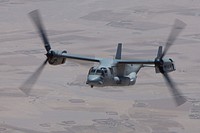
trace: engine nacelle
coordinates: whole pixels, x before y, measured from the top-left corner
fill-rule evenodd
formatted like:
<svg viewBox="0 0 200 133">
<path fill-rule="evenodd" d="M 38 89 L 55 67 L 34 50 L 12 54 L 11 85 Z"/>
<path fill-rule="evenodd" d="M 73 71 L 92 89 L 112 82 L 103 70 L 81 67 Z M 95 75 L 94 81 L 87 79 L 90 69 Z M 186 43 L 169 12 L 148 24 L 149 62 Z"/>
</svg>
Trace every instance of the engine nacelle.
<svg viewBox="0 0 200 133">
<path fill-rule="evenodd" d="M 163 73 L 168 72 L 166 73 L 171 72 L 176 70 L 174 64 L 173 60 L 171 59 L 164 59 L 160 61 L 156 61 L 155 59 L 155 67 L 156 73 Z"/>
<path fill-rule="evenodd" d="M 54 56 L 56 55 L 60 55 L 64 53 L 67 53 L 67 51 L 52 51 L 54 50 L 50 51 L 50 56 L 48 56 L 48 60 L 49 64 L 53 65 L 57 65 L 64 64 L 66 60 L 66 58 L 58 57 Z"/>
</svg>

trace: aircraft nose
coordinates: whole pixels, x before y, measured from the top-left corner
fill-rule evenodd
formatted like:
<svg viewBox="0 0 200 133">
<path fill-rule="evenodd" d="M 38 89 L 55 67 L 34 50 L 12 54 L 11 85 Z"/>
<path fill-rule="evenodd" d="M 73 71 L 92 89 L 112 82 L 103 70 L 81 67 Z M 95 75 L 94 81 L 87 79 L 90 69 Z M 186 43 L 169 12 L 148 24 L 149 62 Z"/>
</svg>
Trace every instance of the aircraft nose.
<svg viewBox="0 0 200 133">
<path fill-rule="evenodd" d="M 89 75 L 86 83 L 91 85 L 95 85 L 93 86 L 98 85 L 102 85 L 103 84 L 102 79 L 100 75 Z"/>
</svg>

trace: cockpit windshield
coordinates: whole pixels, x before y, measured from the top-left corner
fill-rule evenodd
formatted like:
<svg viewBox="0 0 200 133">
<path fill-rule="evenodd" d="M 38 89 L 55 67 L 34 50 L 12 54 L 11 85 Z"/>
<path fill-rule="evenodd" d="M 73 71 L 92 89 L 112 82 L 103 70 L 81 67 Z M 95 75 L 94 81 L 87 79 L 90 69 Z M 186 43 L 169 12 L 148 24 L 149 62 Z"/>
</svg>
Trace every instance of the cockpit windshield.
<svg viewBox="0 0 200 133">
<path fill-rule="evenodd" d="M 101 69 L 92 67 L 89 72 L 90 75 L 100 75 L 104 76 L 105 74 L 106 72 L 107 74 L 107 70 L 104 68 L 99 68 Z"/>
<path fill-rule="evenodd" d="M 89 74 L 95 74 L 95 69 L 91 68 L 89 72 Z"/>
<path fill-rule="evenodd" d="M 97 69 L 96 72 L 97 75 L 102 75 L 103 71 L 99 69 Z"/>
</svg>

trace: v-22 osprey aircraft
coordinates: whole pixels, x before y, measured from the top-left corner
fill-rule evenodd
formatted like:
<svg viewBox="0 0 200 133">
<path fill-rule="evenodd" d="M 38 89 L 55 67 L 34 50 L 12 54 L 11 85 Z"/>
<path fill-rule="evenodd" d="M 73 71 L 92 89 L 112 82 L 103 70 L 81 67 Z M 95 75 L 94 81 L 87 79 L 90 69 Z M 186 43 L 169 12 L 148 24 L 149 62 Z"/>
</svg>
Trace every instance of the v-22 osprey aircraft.
<svg viewBox="0 0 200 133">
<path fill-rule="evenodd" d="M 128 60 L 122 59 L 122 44 L 120 43 L 118 44 L 116 53 L 115 58 L 102 58 L 90 57 L 79 55 L 71 54 L 66 51 L 60 51 L 52 50 L 45 30 L 38 10 L 31 11 L 29 14 L 38 31 L 43 42 L 46 50 L 47 51 L 46 56 L 47 57 L 43 64 L 36 70 L 20 88 L 24 93 L 29 94 L 32 87 L 35 83 L 41 73 L 47 62 L 51 65 L 57 65 L 64 64 L 67 58 L 68 59 L 80 60 L 99 63 L 99 65 L 91 67 L 88 72 L 86 84 L 92 87 L 117 86 L 128 86 L 136 84 L 137 74 L 142 67 L 154 67 L 156 73 L 161 73 L 163 76 L 167 84 L 169 89 L 173 96 L 176 104 L 178 106 L 186 102 L 186 99 L 177 88 L 176 86 L 170 77 L 168 73 L 174 71 L 175 71 L 174 61 L 170 58 L 164 58 L 169 48 L 174 42 L 181 31 L 185 28 L 186 24 L 180 20 L 176 19 L 170 34 L 166 42 L 165 48 L 163 50 L 162 46 L 159 46 L 156 59 L 135 60 L 135 59 Z"/>
</svg>

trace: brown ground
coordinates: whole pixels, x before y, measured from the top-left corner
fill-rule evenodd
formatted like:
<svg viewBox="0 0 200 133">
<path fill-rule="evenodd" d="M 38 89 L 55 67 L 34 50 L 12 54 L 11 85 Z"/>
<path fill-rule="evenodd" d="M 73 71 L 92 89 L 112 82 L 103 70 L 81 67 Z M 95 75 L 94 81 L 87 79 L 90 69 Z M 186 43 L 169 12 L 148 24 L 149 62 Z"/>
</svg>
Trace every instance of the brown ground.
<svg viewBox="0 0 200 133">
<path fill-rule="evenodd" d="M 0 133 L 45 133 L 49 132 L 54 133 L 161 133 L 199 133 L 200 129 L 199 125 L 200 115 L 200 96 L 199 81 L 200 61 L 199 57 L 200 41 L 200 4 L 199 0 L 103 0 L 0 0 L 0 96 Z M 175 80 L 183 94 L 188 98 L 188 102 L 179 107 L 175 107 L 171 96 L 160 74 L 155 74 L 154 69 L 150 68 L 146 68 L 141 70 L 138 76 L 137 84 L 135 86 L 114 88 L 112 87 L 96 88 L 91 88 L 85 84 L 85 79 L 90 65 L 85 65 L 72 62 L 68 62 L 64 65 L 58 66 L 52 66 L 48 65 L 42 74 L 29 97 L 23 94 L 19 89 L 19 87 L 45 59 L 44 55 L 45 51 L 33 25 L 26 13 L 36 9 L 40 9 L 53 49 L 66 50 L 71 53 L 113 58 L 117 43 L 122 42 L 124 47 L 123 52 L 124 57 L 133 58 L 155 58 L 158 45 L 164 45 L 174 20 L 176 18 L 180 19 L 187 24 L 186 28 L 169 51 L 168 56 L 175 60 L 177 71 L 170 74 Z"/>
</svg>

